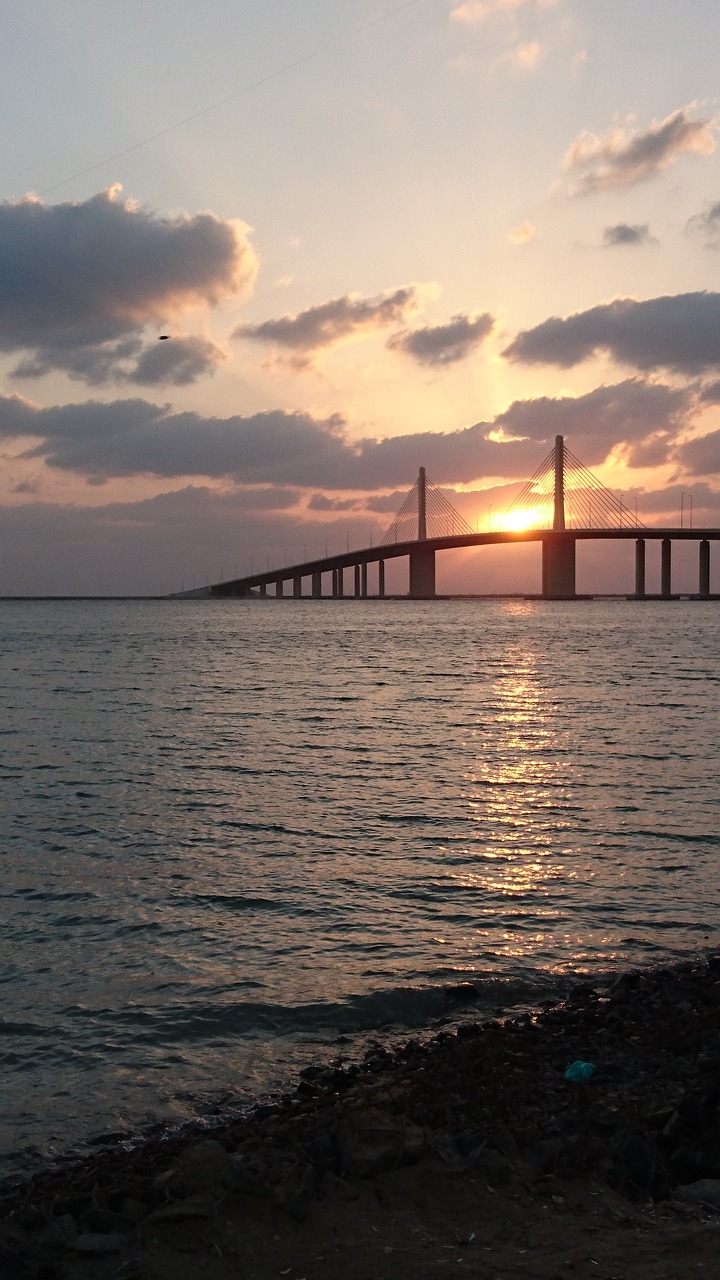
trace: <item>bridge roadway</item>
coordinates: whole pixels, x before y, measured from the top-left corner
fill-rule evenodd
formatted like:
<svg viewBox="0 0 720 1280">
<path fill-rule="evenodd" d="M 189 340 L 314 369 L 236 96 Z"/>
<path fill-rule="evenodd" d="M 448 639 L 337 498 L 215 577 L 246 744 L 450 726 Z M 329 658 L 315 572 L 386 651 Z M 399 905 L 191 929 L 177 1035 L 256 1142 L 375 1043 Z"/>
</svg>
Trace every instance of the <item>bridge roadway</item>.
<svg viewBox="0 0 720 1280">
<path fill-rule="evenodd" d="M 364 598 L 370 594 L 385 597 L 385 561 L 406 556 L 409 561 L 409 598 L 435 598 L 435 557 L 438 552 L 458 548 L 542 542 L 542 596 L 547 599 L 571 599 L 575 597 L 576 542 L 595 540 L 635 540 L 635 599 L 647 598 L 645 575 L 645 545 L 647 541 L 661 541 L 661 598 L 671 598 L 671 562 L 673 541 L 694 541 L 699 543 L 698 580 L 698 598 L 710 598 L 710 543 L 720 541 L 720 528 L 660 528 L 640 526 L 612 529 L 573 528 L 560 531 L 545 528 L 515 531 L 495 531 L 418 539 L 355 550 L 252 574 L 213 584 L 204 590 L 180 593 L 186 595 L 208 595 L 212 597 L 266 596 L 270 585 L 279 598 L 287 594 L 297 598 L 303 597 L 303 579 L 310 579 L 310 598 L 322 598 L 323 574 L 331 573 L 331 590 L 324 594 L 336 599 L 348 595 Z M 377 563 L 377 591 L 368 593 L 368 567 Z M 352 591 L 345 592 L 345 572 L 353 568 Z"/>
</svg>

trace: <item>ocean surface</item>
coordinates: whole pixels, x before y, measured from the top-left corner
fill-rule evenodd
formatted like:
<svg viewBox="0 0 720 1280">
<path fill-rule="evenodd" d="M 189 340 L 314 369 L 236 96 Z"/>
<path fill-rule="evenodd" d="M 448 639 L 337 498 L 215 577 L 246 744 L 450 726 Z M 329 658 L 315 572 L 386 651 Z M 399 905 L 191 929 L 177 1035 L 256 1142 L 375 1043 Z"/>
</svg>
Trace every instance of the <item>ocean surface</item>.
<svg viewBox="0 0 720 1280">
<path fill-rule="evenodd" d="M 720 605 L 712 602 L 360 601 L 0 601 L 0 1177 L 107 1130 L 135 1133 L 153 1122 L 181 1123 L 221 1105 L 233 1108 L 291 1083 L 302 1064 L 357 1054 L 373 1037 L 397 1043 L 445 1018 L 482 1016 L 551 998 L 575 979 L 696 955 L 717 947 L 720 897 Z"/>
</svg>

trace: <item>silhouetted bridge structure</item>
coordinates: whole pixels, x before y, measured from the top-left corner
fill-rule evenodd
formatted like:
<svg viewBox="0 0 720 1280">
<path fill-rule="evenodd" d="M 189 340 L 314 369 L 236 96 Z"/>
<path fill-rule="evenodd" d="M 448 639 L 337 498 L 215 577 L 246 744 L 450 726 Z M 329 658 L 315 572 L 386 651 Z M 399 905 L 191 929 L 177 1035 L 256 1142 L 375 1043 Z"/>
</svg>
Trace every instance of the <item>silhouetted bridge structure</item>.
<svg viewBox="0 0 720 1280">
<path fill-rule="evenodd" d="M 698 543 L 698 589 L 693 599 L 718 599 L 710 593 L 710 543 L 720 541 L 720 528 L 646 527 L 568 451 L 562 436 L 557 436 L 553 449 L 501 519 L 511 524 L 529 502 L 533 511 L 551 509 L 547 527 L 491 529 L 475 533 L 427 479 L 424 468 L 381 544 L 250 574 L 180 595 L 220 597 L 268 596 L 302 598 L 385 597 L 385 570 L 386 562 L 407 556 L 409 568 L 408 598 L 429 599 L 436 597 L 436 554 L 461 548 L 540 542 L 542 547 L 541 596 L 549 601 L 578 599 L 576 591 L 576 544 L 592 540 L 635 540 L 635 599 L 672 599 L 672 543 L 691 540 Z M 660 541 L 660 592 L 652 595 L 646 591 L 646 542 Z M 444 520 L 446 532 L 435 531 Z"/>
</svg>

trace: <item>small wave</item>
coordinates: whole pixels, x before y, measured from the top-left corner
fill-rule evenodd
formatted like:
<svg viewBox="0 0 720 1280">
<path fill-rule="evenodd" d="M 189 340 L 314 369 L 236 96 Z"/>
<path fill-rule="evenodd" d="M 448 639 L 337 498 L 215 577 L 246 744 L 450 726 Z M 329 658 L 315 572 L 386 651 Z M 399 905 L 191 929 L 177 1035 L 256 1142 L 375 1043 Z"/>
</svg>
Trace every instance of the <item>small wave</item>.
<svg viewBox="0 0 720 1280">
<path fill-rule="evenodd" d="M 124 1028 L 124 1042 L 134 1045 L 184 1045 L 203 1042 L 224 1043 L 239 1039 L 298 1037 L 304 1039 L 328 1033 L 350 1035 L 383 1030 L 418 1030 L 471 1007 L 488 1014 L 498 1006 L 532 1005 L 557 988 L 557 982 L 540 972 L 513 979 L 497 977 L 432 986 L 401 986 L 348 997 L 344 1000 L 287 1005 L 258 1002 L 211 1002 L 190 1006 L 177 1005 L 163 1008 L 129 1007 L 119 1010 L 76 1010 L 97 1023 L 110 1021 L 114 1028 Z"/>
<path fill-rule="evenodd" d="M 186 902 L 208 903 L 233 910 L 276 910 L 285 911 L 289 910 L 289 904 L 279 900 L 274 900 L 261 897 L 254 897 L 239 895 L 217 894 L 193 894 Z"/>
</svg>

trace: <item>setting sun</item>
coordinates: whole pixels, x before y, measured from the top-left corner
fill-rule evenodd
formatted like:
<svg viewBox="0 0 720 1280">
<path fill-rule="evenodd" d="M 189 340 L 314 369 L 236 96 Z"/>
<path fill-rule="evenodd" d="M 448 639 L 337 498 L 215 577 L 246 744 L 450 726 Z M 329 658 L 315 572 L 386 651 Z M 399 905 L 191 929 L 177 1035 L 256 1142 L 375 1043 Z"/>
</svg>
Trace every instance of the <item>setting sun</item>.
<svg viewBox="0 0 720 1280">
<path fill-rule="evenodd" d="M 528 529 L 545 527 L 547 523 L 547 508 L 539 506 L 528 508 L 522 508 L 511 511 L 498 518 L 493 524 L 494 530 L 521 531 Z"/>
</svg>

